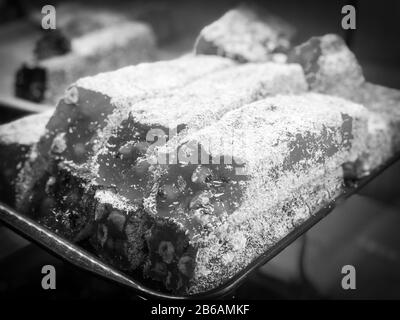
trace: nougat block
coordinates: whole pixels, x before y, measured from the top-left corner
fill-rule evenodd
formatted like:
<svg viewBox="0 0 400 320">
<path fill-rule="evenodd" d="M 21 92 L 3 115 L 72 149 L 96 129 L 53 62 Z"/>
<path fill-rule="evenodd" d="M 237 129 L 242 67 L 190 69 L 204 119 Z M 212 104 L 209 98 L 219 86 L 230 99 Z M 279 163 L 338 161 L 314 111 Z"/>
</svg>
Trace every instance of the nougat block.
<svg viewBox="0 0 400 320">
<path fill-rule="evenodd" d="M 346 45 L 342 38 L 334 34 L 329 34 L 319 37 L 312 37 L 307 41 L 293 48 L 288 57 L 288 61 L 294 63 L 298 63 L 303 67 L 309 87 L 313 91 L 334 95 L 347 98 L 351 98 L 365 80 L 360 66 L 355 56 Z"/>
<path fill-rule="evenodd" d="M 337 96 L 362 104 L 369 110 L 369 134 L 368 145 L 363 158 L 357 164 L 349 164 L 349 174 L 355 178 L 359 178 L 381 165 L 399 151 L 400 145 L 400 116 L 399 112 L 400 100 L 400 91 L 369 83 L 364 78 L 361 67 L 354 55 L 338 35 L 329 34 L 321 37 L 314 37 L 294 48 L 289 55 L 288 62 L 295 62 L 302 65 L 310 90 Z"/>
<path fill-rule="evenodd" d="M 129 65 L 133 65 L 145 61 L 153 61 L 155 54 L 155 40 L 151 28 L 144 23 L 125 21 L 82 34 L 70 40 L 70 48 L 56 49 L 63 41 L 64 35 L 53 35 L 47 37 L 52 38 L 37 48 L 40 59 L 30 63 L 24 63 L 16 73 L 15 88 L 16 96 L 36 102 L 56 103 L 61 97 L 67 86 L 82 77 L 116 69 Z M 47 56 L 40 52 L 48 52 Z"/>
<path fill-rule="evenodd" d="M 367 109 L 371 111 L 371 137 L 376 137 L 375 141 L 371 141 L 370 152 L 370 157 L 382 157 L 375 160 L 375 166 L 381 164 L 400 151 L 400 90 L 390 88 L 366 82 L 365 82 L 360 89 L 354 96 L 352 100 L 364 105 Z"/>
<path fill-rule="evenodd" d="M 45 127 L 49 119 L 53 115 L 53 110 L 49 110 L 49 111 L 34 115 L 30 115 L 0 126 L 0 184 L 2 199 L 11 205 L 14 205 L 15 196 L 14 187 L 18 174 L 22 167 L 28 156 L 33 156 L 30 152 L 45 132 Z"/>
<path fill-rule="evenodd" d="M 295 32 L 294 28 L 289 24 L 281 19 L 269 13 L 264 9 L 259 7 L 242 5 L 225 13 L 222 17 L 202 29 L 196 41 L 194 49 L 197 54 L 221 55 L 243 62 L 258 62 L 274 60 L 276 58 L 284 61 L 286 57 L 285 54 L 290 47 L 290 42 Z"/>
<path fill-rule="evenodd" d="M 313 94 L 305 94 L 265 99 L 233 110 L 203 129 L 190 131 L 179 139 L 172 139 L 149 154 L 138 155 L 138 150 L 125 148 L 131 152 L 120 152 L 117 158 L 125 161 L 108 159 L 108 163 L 100 173 L 100 177 L 107 181 L 107 170 L 116 174 L 119 167 L 124 172 L 126 183 L 132 182 L 130 191 L 123 180 L 114 181 L 113 197 L 125 203 L 137 203 L 138 207 L 124 215 L 122 210 L 111 208 L 96 221 L 92 243 L 114 264 L 124 260 L 124 268 L 130 263 L 126 248 L 144 248 L 144 276 L 161 282 L 167 290 L 174 292 L 199 292 L 214 287 L 242 268 L 270 245 L 281 239 L 284 235 L 334 198 L 342 191 L 343 183 L 342 164 L 348 161 L 355 161 L 365 148 L 367 127 L 367 112 L 363 107 L 338 98 Z M 242 219 L 242 225 L 251 224 L 254 230 L 248 229 L 246 234 L 233 232 L 232 238 L 226 239 L 232 222 L 228 222 L 231 216 Z M 230 258 L 243 251 L 250 253 L 236 265 Z M 118 136 L 125 141 L 129 138 L 127 129 L 124 135 Z M 128 127 L 135 134 L 138 123 Z M 254 232 L 254 240 L 250 240 L 246 248 L 247 238 Z M 276 224 L 268 230 L 268 219 Z M 250 206 L 246 211 L 241 211 L 243 206 Z M 214 252 L 215 256 L 207 256 L 207 252 Z M 275 216 L 273 212 L 281 212 L 281 216 Z M 128 160 L 136 166 L 127 166 Z M 174 145 L 177 153 L 170 152 Z M 156 157 L 157 162 L 149 161 Z M 228 260 L 232 267 L 226 265 Z"/>
<path fill-rule="evenodd" d="M 268 98 L 229 112 L 217 122 L 186 137 L 185 141 L 177 146 L 178 161 L 153 167 L 153 187 L 146 200 L 152 210 L 144 209 L 156 221 L 145 235 L 148 251 L 148 255 L 144 269 L 145 276 L 161 281 L 167 289 L 174 291 L 198 292 L 215 287 L 228 279 L 318 210 L 327 204 L 343 191 L 343 179 L 342 164 L 357 159 L 365 148 L 367 127 L 366 110 L 361 106 L 338 98 L 314 94 L 283 96 Z M 155 185 L 159 192 L 154 192 Z"/>
</svg>

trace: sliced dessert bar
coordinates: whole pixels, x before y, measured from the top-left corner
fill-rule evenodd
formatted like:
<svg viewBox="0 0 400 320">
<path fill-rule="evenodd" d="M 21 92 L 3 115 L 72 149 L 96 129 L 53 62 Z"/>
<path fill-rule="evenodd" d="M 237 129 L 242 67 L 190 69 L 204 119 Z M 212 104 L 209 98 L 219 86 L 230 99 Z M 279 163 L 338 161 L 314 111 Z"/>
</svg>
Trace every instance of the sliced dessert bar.
<svg viewBox="0 0 400 320">
<path fill-rule="evenodd" d="M 299 95 L 279 96 L 262 100 L 229 112 L 211 125 L 188 134 L 181 141 L 171 140 L 168 148 L 157 148 L 149 157 L 156 155 L 158 161 L 149 165 L 146 174 L 138 175 L 135 167 L 127 168 L 120 166 L 128 174 L 136 175 L 132 189 L 133 194 L 120 197 L 120 184 L 116 184 L 114 192 L 108 194 L 111 203 L 125 202 L 138 204 L 132 209 L 117 210 L 117 204 L 97 216 L 96 232 L 93 237 L 99 251 L 106 257 L 112 257 L 126 267 L 132 257 L 126 253 L 127 248 L 139 248 L 145 256 L 144 275 L 152 279 L 161 281 L 167 289 L 176 292 L 198 292 L 215 287 L 243 268 L 261 253 L 334 198 L 342 191 L 343 184 L 342 163 L 356 160 L 364 149 L 367 126 L 367 116 L 363 107 L 338 98 L 314 94 Z M 174 145 L 177 153 L 169 153 Z M 125 136 L 124 141 L 133 141 Z M 164 152 L 168 152 L 169 157 L 164 157 Z M 110 163 L 109 170 L 115 167 Z"/>
<path fill-rule="evenodd" d="M 62 95 L 67 86 L 82 77 L 154 59 L 155 50 L 155 42 L 153 33 L 149 26 L 144 23 L 125 21 L 119 23 L 111 23 L 107 26 L 101 26 L 86 28 L 78 28 L 70 31 L 76 24 L 62 30 L 46 30 L 45 36 L 39 41 L 35 50 L 36 59 L 34 63 L 24 63 L 16 75 L 15 94 L 19 97 L 37 102 L 55 103 Z M 69 34 L 70 38 L 63 33 Z"/>
<path fill-rule="evenodd" d="M 321 37 L 313 37 L 293 49 L 288 56 L 288 61 L 294 63 L 298 63 L 303 67 L 310 90 L 318 92 L 349 98 L 351 98 L 359 88 L 365 81 L 361 68 L 355 56 L 346 45 L 342 38 L 334 34 L 328 34 Z"/>
<path fill-rule="evenodd" d="M 14 184 L 18 174 L 27 159 L 28 154 L 33 157 L 33 154 L 29 153 L 35 145 L 45 133 L 45 127 L 54 110 L 49 110 L 48 112 L 27 116 L 22 118 L 0 126 L 0 185 L 1 199 L 9 204 L 14 204 Z"/>
<path fill-rule="evenodd" d="M 208 54 L 225 56 L 243 62 L 253 62 L 268 61 L 274 59 L 274 54 L 286 52 L 290 47 L 290 41 L 294 34 L 294 28 L 284 21 L 279 18 L 268 13 L 263 8 L 242 5 L 237 8 L 228 11 L 219 19 L 202 29 L 195 44 L 194 50 L 198 54 Z"/>
<path fill-rule="evenodd" d="M 355 169 L 349 171 L 350 176 L 359 177 L 366 174 L 386 161 L 400 150 L 400 91 L 372 84 L 365 81 L 361 68 L 356 58 L 339 36 L 330 34 L 320 37 L 314 37 L 293 49 L 289 56 L 288 61 L 302 64 L 310 90 L 323 93 L 339 96 L 364 105 L 370 111 L 369 122 L 369 134 L 368 145 L 363 159 L 356 164 L 349 164 L 349 168 Z"/>
<path fill-rule="evenodd" d="M 368 172 L 382 164 L 400 152 L 400 90 L 390 88 L 365 82 L 354 95 L 351 100 L 363 104 L 370 112 L 368 150 L 365 155 L 364 168 L 364 172 Z"/>
</svg>

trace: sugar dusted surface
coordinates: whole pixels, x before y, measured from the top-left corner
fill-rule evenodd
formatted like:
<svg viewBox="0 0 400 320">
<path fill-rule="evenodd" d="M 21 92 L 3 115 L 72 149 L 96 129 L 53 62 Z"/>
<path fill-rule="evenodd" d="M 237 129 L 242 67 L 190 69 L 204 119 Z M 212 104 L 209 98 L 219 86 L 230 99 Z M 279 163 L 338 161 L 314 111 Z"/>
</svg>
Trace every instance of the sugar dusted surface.
<svg viewBox="0 0 400 320">
<path fill-rule="evenodd" d="M 266 61 L 270 58 L 270 54 L 277 49 L 287 49 L 289 46 L 289 40 L 292 36 L 294 32 L 293 28 L 286 23 L 275 17 L 268 15 L 258 16 L 259 12 L 244 6 L 233 9 L 224 14 L 221 18 L 204 28 L 201 32 L 198 41 L 202 38 L 216 47 L 217 53 L 223 55 L 233 58 L 239 58 L 246 61 Z"/>
<path fill-rule="evenodd" d="M 48 121 L 53 114 L 54 110 L 50 110 L 45 112 L 38 114 L 27 116 L 6 124 L 0 126 L 0 143 L 5 144 L 15 144 L 27 146 L 30 146 L 39 141 L 40 137 L 45 133 L 45 128 Z"/>
<path fill-rule="evenodd" d="M 208 73 L 235 65 L 232 61 L 224 58 L 207 56 L 187 56 L 171 61 L 164 61 L 152 63 L 142 63 L 136 66 L 130 66 L 111 72 L 99 74 L 93 77 L 82 78 L 76 82 L 76 86 L 101 93 L 111 98 L 112 102 L 120 106 L 128 106 L 130 103 L 130 99 L 149 94 L 154 94 L 154 87 L 158 91 L 168 90 L 186 83 L 188 78 L 196 79 Z"/>
<path fill-rule="evenodd" d="M 241 207 L 227 218 L 225 222 L 193 241 L 199 248 L 195 276 L 191 292 L 200 292 L 209 289 L 223 282 L 247 265 L 268 248 L 280 240 L 297 225 L 311 216 L 316 210 L 329 202 L 342 190 L 343 182 L 341 164 L 358 157 L 364 149 L 365 140 L 352 141 L 351 151 L 344 147 L 345 143 L 338 135 L 333 142 L 338 146 L 338 151 L 321 163 L 317 160 L 320 154 L 313 152 L 311 158 L 306 160 L 306 169 L 302 169 L 305 163 L 299 162 L 292 170 L 282 169 L 278 182 L 269 176 L 272 168 L 281 167 L 285 157 L 292 151 L 289 143 L 293 138 L 284 137 L 288 132 L 293 136 L 310 132 L 317 136 L 323 132 L 324 127 L 335 128 L 340 132 L 343 123 L 342 112 L 353 118 L 353 134 L 358 137 L 366 137 L 366 128 L 367 116 L 362 106 L 338 98 L 315 94 L 306 94 L 298 96 L 278 96 L 259 101 L 228 113 L 218 122 L 191 135 L 186 139 L 198 141 L 209 146 L 209 152 L 214 155 L 231 154 L 244 160 L 246 164 L 246 172 L 251 178 L 247 185 L 246 196 Z M 287 201 L 292 214 L 287 213 L 282 207 Z"/>
<path fill-rule="evenodd" d="M 293 49 L 288 61 L 300 63 L 303 66 L 310 89 L 317 92 L 343 97 L 352 100 L 353 95 L 358 91 L 365 80 L 360 66 L 355 56 L 349 49 L 342 38 L 334 34 L 327 34 L 320 37 L 313 37 Z"/>
<path fill-rule="evenodd" d="M 171 90 L 171 95 L 138 101 L 129 108 L 119 108 L 109 117 L 107 126 L 99 135 L 98 143 L 95 147 L 96 155 L 93 159 L 95 163 L 99 154 L 109 153 L 107 142 L 109 138 L 115 136 L 117 131 L 120 127 L 121 122 L 126 119 L 128 114 L 137 122 L 155 128 L 161 125 L 166 128 L 176 129 L 178 125 L 185 125 L 187 131 L 195 131 L 208 125 L 218 120 L 227 112 L 257 100 L 280 93 L 292 94 L 305 92 L 307 86 L 301 69 L 297 64 L 285 65 L 273 63 L 263 63 L 259 64 L 250 64 L 242 65 L 215 72 L 191 83 L 184 87 L 177 90 Z M 177 142 L 168 143 L 168 147 Z"/>
<path fill-rule="evenodd" d="M 255 102 L 227 113 L 221 120 L 189 136 L 185 140 L 194 139 L 200 142 L 215 154 L 231 154 L 240 159 L 245 159 L 248 165 L 255 166 L 268 154 L 270 161 L 277 164 L 282 162 L 284 154 L 275 148 L 269 150 L 270 146 L 283 139 L 282 134 L 287 132 L 293 135 L 306 132 L 318 133 L 325 127 L 338 127 L 342 122 L 342 113 L 357 119 L 364 119 L 366 111 L 363 106 L 339 98 L 313 93 L 299 95 L 280 95 Z M 229 137 L 229 143 L 223 142 Z M 342 143 L 339 136 L 337 143 Z M 260 146 L 268 148 L 260 150 Z M 226 146 L 230 149 L 225 150 Z"/>
<path fill-rule="evenodd" d="M 137 211 L 137 207 L 129 203 L 128 199 L 116 194 L 113 192 L 109 190 L 97 190 L 95 194 L 95 196 L 96 200 L 103 204 L 109 204 L 114 208 L 123 212 L 133 211 Z"/>
<path fill-rule="evenodd" d="M 247 64 L 217 72 L 192 83 L 168 98 L 157 98 L 136 103 L 130 111 L 138 122 L 149 124 L 158 124 L 168 127 L 174 127 L 182 123 L 192 125 L 197 128 L 203 127 L 219 118 L 226 112 L 258 99 L 279 93 L 298 93 L 306 90 L 306 85 L 301 68 L 297 65 L 284 65 L 272 63 L 264 63 L 260 64 Z"/>
</svg>

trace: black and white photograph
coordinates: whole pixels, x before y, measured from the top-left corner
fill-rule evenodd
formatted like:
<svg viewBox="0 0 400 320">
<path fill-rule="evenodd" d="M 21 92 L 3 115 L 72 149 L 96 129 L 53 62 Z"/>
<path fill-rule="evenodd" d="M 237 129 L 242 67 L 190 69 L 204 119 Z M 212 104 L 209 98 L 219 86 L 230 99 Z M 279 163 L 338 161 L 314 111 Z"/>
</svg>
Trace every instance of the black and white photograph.
<svg viewBox="0 0 400 320">
<path fill-rule="evenodd" d="M 0 305 L 6 301 L 127 300 L 127 305 L 138 306 L 136 316 L 154 316 L 168 319 L 210 316 L 253 318 L 269 306 L 259 300 L 400 300 L 400 2 L 395 0 L 379 1 L 256 0 L 252 1 L 139 0 L 87 1 L 0 0 Z"/>
</svg>

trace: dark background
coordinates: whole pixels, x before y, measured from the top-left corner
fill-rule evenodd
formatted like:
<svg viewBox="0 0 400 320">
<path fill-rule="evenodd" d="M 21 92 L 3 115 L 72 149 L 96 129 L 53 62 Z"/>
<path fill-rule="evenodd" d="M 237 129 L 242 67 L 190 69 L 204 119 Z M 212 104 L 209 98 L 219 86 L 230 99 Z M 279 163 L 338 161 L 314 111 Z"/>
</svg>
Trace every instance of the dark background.
<svg viewBox="0 0 400 320">
<path fill-rule="evenodd" d="M 253 274 L 236 293 L 236 297 L 260 299 L 271 298 L 342 298 L 349 299 L 358 298 L 383 299 L 400 298 L 400 163 L 397 163 L 376 179 L 360 193 L 341 205 L 321 222 L 269 263 Z M 279 0 L 275 1 L 255 1 L 294 25 L 298 31 L 295 43 L 300 43 L 311 37 L 333 32 L 342 35 L 358 58 L 368 81 L 400 89 L 400 1 L 393 0 L 381 1 L 310 1 Z M 19 237 L 4 227 L 0 226 L 0 294 L 6 297 L 67 298 L 136 298 L 134 293 L 97 279 L 64 263 Z M 160 44 L 160 57 L 172 57 L 191 50 L 196 36 L 203 26 L 217 18 L 228 9 L 244 1 L 180 1 L 162 2 L 168 13 L 156 19 L 171 19 L 174 28 Z M 28 10 L 40 10 L 42 5 L 58 3 L 53 1 L 4 1 L 0 2 L 0 30 L 12 30 L 14 25 L 24 20 Z M 57 290 L 46 292 L 40 288 L 41 267 L 46 264 L 55 265 L 57 272 Z M 347 3 L 357 7 L 357 29 L 348 33 L 341 29 L 341 7 Z M 344 291 L 339 284 L 342 278 L 341 267 L 347 264 L 355 265 L 357 272 L 357 290 Z M 24 112 L 0 105 L 0 123 L 22 116 Z M 0 43 L 1 50 L 14 50 L 12 38 Z M 109 6 L 118 5 L 121 1 L 102 1 L 101 4 Z M 135 1 L 146 5 L 156 1 Z M 85 1 L 85 3 L 99 3 L 99 1 Z M 3 59 L 0 66 L 8 63 Z"/>
</svg>

